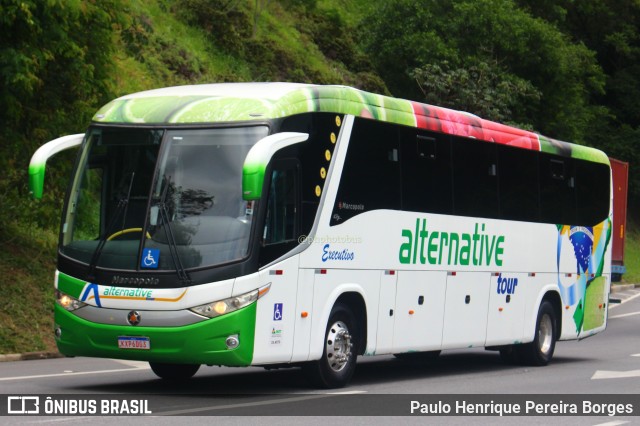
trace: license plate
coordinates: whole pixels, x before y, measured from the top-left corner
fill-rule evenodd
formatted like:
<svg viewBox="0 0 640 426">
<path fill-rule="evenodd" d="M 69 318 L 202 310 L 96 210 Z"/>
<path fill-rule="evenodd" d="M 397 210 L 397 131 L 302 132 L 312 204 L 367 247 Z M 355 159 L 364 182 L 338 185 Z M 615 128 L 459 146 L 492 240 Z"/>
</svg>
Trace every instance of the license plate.
<svg viewBox="0 0 640 426">
<path fill-rule="evenodd" d="M 118 337 L 118 347 L 121 349 L 129 349 L 146 350 L 150 350 L 150 339 L 147 337 Z"/>
</svg>

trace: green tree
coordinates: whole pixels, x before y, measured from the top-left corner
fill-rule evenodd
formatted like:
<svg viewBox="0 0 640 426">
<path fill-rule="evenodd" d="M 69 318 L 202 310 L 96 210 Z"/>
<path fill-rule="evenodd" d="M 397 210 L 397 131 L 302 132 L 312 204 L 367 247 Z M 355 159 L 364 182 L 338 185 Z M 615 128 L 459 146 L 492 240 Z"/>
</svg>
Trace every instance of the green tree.
<svg viewBox="0 0 640 426">
<path fill-rule="evenodd" d="M 565 0 L 555 4 L 563 18 L 556 21 L 558 28 L 596 53 L 597 60 L 606 74 L 605 92 L 596 99 L 606 110 L 590 123 L 592 131 L 588 133 L 586 139 L 589 144 L 602 148 L 610 155 L 631 163 L 630 174 L 630 186 L 631 203 L 640 206 L 640 170 L 637 166 L 640 162 L 640 106 L 638 100 L 640 93 L 640 1 L 592 0 L 569 1 Z M 520 4 L 536 16 L 547 17 L 544 9 L 537 0 L 519 0 Z"/>
<path fill-rule="evenodd" d="M 558 28 L 585 45 L 596 53 L 598 61 L 607 75 L 606 94 L 600 99 L 603 104 L 610 108 L 618 123 L 624 123 L 635 127 L 640 125 L 640 109 L 637 98 L 640 87 L 640 1 L 592 0 L 582 0 L 577 2 L 566 1 L 556 4 L 559 14 L 565 18 L 556 20 Z M 536 16 L 546 17 L 546 13 L 537 0 L 518 0 L 521 4 Z"/>
<path fill-rule="evenodd" d="M 500 69 L 497 63 L 478 62 L 468 67 L 457 68 L 451 67 L 447 60 L 439 64 L 427 64 L 409 73 L 416 81 L 427 103 L 438 104 L 445 107 L 471 111 L 484 118 L 500 122 L 509 122 L 520 105 L 527 102 L 540 100 L 540 92 L 528 81 L 513 75 Z M 520 123 L 511 123 L 524 127 L 528 125 Z"/>
<path fill-rule="evenodd" d="M 574 43 L 553 25 L 524 11 L 512 0 L 396 0 L 380 4 L 363 22 L 361 29 L 362 45 L 393 94 L 414 99 L 422 99 L 422 92 L 410 77 L 415 69 L 447 62 L 450 69 L 460 75 L 466 70 L 488 64 L 497 75 L 494 81 L 494 92 L 505 98 L 514 87 L 504 82 L 518 82 L 527 86 L 525 93 L 540 93 L 541 96 L 525 96 L 522 103 L 510 105 L 509 121 L 530 124 L 537 130 L 555 137 L 581 142 L 585 140 L 589 123 L 602 112 L 593 102 L 593 96 L 602 94 L 605 80 L 594 53 L 581 43 Z M 457 90 L 467 90 L 461 85 Z"/>
<path fill-rule="evenodd" d="M 0 0 L 0 110 L 0 166 L 4 174 L 0 184 L 0 195 L 5 206 L 0 214 L 13 219 L 31 211 L 26 199 L 27 166 L 24 162 L 36 148 L 49 139 L 85 128 L 96 106 L 110 97 L 112 91 L 114 38 L 121 23 L 122 5 L 119 0 L 89 1 L 49 0 Z M 51 218 L 39 217 L 54 224 L 58 219 L 58 213 L 51 211 Z M 64 170 L 51 174 L 53 178 L 66 175 Z M 61 195 L 49 194 L 52 199 Z"/>
</svg>

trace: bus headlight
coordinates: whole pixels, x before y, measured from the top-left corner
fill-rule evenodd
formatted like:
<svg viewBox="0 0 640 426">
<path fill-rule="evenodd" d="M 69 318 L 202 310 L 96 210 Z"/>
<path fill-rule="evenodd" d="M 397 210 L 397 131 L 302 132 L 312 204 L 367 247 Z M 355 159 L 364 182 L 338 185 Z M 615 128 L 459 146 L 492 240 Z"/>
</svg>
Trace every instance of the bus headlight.
<svg viewBox="0 0 640 426">
<path fill-rule="evenodd" d="M 56 289 L 55 294 L 56 298 L 56 302 L 61 306 L 68 311 L 73 311 L 87 305 L 87 304 L 80 301 Z"/>
<path fill-rule="evenodd" d="M 190 308 L 191 311 L 203 316 L 212 318 L 229 313 L 247 306 L 254 302 L 264 295 L 269 291 L 271 283 L 270 283 L 260 288 L 240 295 L 225 299 Z"/>
</svg>

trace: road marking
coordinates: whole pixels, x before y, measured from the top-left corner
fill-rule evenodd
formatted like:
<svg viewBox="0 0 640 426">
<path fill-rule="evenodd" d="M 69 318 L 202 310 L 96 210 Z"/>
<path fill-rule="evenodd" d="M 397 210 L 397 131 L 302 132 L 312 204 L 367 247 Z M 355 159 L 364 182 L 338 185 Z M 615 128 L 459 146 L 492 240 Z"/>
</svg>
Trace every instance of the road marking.
<svg viewBox="0 0 640 426">
<path fill-rule="evenodd" d="M 609 304 L 609 309 L 613 309 L 627 302 L 635 299 L 639 297 L 640 297 L 640 292 L 637 293 L 637 294 L 621 301 L 620 303 L 616 304 Z"/>
<path fill-rule="evenodd" d="M 34 424 L 43 423 L 52 423 L 57 422 L 55 423 L 68 422 L 85 422 L 93 418 L 90 416 L 76 416 L 72 417 L 56 418 L 51 419 L 41 420 L 34 420 L 29 423 L 36 423 Z M 92 419 L 95 420 L 95 418 Z"/>
<path fill-rule="evenodd" d="M 141 368 L 149 368 L 149 366 L 148 362 L 144 361 L 126 360 L 111 359 L 114 361 L 130 367 Z"/>
<path fill-rule="evenodd" d="M 625 378 L 640 377 L 640 370 L 620 371 L 613 371 L 597 370 L 590 380 L 606 379 Z"/>
<path fill-rule="evenodd" d="M 367 393 L 367 391 L 344 391 L 346 392 L 315 394 L 310 394 L 298 397 L 284 398 L 253 402 L 211 406 L 207 407 L 202 407 L 192 408 L 162 412 L 155 412 L 152 414 L 159 416 L 164 416 L 181 415 L 209 411 L 231 409 L 253 407 L 270 405 L 295 402 L 333 397 L 338 395 L 360 393 Z"/>
<path fill-rule="evenodd" d="M 613 319 L 627 317 L 631 316 L 640 315 L 640 311 L 636 311 L 638 312 L 634 312 L 623 314 L 611 316 L 609 316 L 609 319 Z"/>
<path fill-rule="evenodd" d="M 10 377 L 0 378 L 0 381 L 22 380 L 29 379 L 46 378 L 66 376 L 84 375 L 93 374 L 105 374 L 119 372 L 124 372 L 136 370 L 146 370 L 151 368 L 148 366 L 139 366 L 141 367 L 126 368 L 122 369 L 100 370 L 95 371 L 73 372 L 74 371 L 69 372 L 49 374 Z"/>
</svg>

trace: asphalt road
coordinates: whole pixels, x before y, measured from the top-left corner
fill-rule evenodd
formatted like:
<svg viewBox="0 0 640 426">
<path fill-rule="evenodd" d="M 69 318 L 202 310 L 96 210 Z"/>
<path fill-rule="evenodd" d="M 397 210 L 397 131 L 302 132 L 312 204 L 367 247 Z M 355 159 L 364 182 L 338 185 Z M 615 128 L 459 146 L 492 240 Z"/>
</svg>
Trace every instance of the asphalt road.
<svg viewBox="0 0 640 426">
<path fill-rule="evenodd" d="M 329 421 L 346 421 L 352 424 L 387 424 L 391 422 L 430 424 L 531 424 L 602 425 L 611 426 L 640 424 L 639 416 L 563 417 L 497 417 L 493 416 L 453 417 L 426 417 L 417 415 L 399 418 L 379 417 L 385 414 L 398 414 L 398 408 L 410 415 L 410 399 L 427 403 L 441 401 L 492 401 L 506 406 L 514 401 L 524 403 L 525 399 L 543 400 L 548 393 L 552 402 L 590 399 L 590 394 L 607 394 L 610 400 L 640 399 L 640 289 L 634 289 L 611 297 L 622 298 L 624 303 L 610 306 L 608 327 L 605 332 L 579 342 L 558 342 L 552 364 L 539 368 L 504 365 L 496 353 L 482 350 L 446 351 L 436 360 L 425 362 L 405 361 L 389 356 L 360 358 L 356 372 L 349 387 L 335 391 L 318 390 L 310 387 L 298 369 L 266 370 L 259 368 L 234 368 L 204 367 L 187 383 L 168 383 L 157 379 L 146 363 L 84 358 L 70 358 L 0 363 L 0 394 L 52 396 L 57 399 L 62 394 L 70 394 L 74 398 L 103 398 L 148 399 L 152 416 L 136 417 L 135 423 L 175 424 L 178 414 L 183 425 L 207 423 L 223 424 L 262 425 L 266 422 L 277 424 L 325 424 Z M 12 416 L 3 418 L 2 424 L 83 423 L 115 424 L 123 422 L 123 417 L 62 416 L 55 417 L 35 416 Z M 346 417 L 323 417 L 338 414 Z"/>
</svg>

